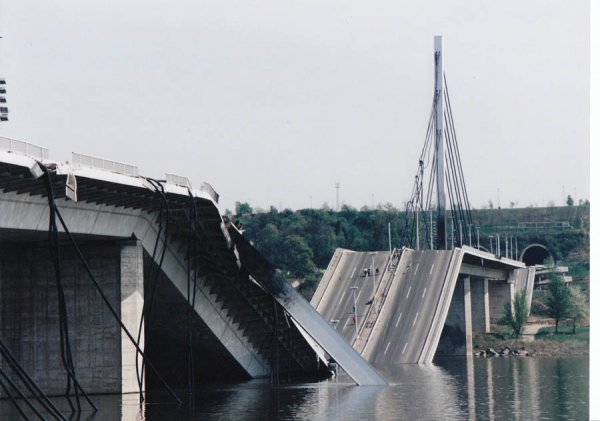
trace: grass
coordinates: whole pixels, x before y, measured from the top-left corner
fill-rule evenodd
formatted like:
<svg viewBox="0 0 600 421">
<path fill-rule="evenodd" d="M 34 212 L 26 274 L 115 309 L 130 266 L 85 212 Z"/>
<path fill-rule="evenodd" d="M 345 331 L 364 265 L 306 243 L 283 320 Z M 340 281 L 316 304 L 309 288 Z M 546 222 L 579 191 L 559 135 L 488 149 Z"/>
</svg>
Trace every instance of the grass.
<svg viewBox="0 0 600 421">
<path fill-rule="evenodd" d="M 489 348 L 497 350 L 507 347 L 514 349 L 519 349 L 523 348 L 530 352 L 531 356 L 545 356 L 549 357 L 558 356 L 589 355 L 589 326 L 577 326 L 575 334 L 572 334 L 572 327 L 568 322 L 563 324 L 559 324 L 559 333 L 554 335 L 554 326 L 542 327 L 535 336 L 535 340 L 531 342 L 516 338 L 512 335 L 512 331 L 508 326 L 500 325 L 492 325 L 492 332 L 487 334 L 481 333 L 477 333 L 473 335 L 473 349 L 475 352 Z"/>
<path fill-rule="evenodd" d="M 558 333 L 555 334 L 555 326 L 541 328 L 538 332 L 535 337 L 536 340 L 554 341 L 563 342 L 577 342 L 589 344 L 589 327 L 585 326 L 577 326 L 574 334 L 571 332 L 573 331 L 572 326 L 559 324 Z"/>
</svg>

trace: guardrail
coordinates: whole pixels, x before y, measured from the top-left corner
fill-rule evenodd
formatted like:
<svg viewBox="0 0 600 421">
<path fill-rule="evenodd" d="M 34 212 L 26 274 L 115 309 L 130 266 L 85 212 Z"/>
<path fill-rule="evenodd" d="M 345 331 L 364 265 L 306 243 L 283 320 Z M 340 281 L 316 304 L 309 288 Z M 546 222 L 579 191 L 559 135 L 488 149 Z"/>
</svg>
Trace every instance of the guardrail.
<svg viewBox="0 0 600 421">
<path fill-rule="evenodd" d="M 555 228 L 562 229 L 567 228 L 571 228 L 570 222 L 565 221 L 554 221 L 550 222 L 518 222 L 518 229 L 529 229 L 550 228 L 550 229 Z"/>
<path fill-rule="evenodd" d="M 72 163 L 78 165 L 103 171 L 116 173 L 136 177 L 138 176 L 138 168 L 135 166 L 117 162 L 94 157 L 87 155 L 72 152 Z"/>
<path fill-rule="evenodd" d="M 176 185 L 182 187 L 191 189 L 191 184 L 188 178 L 187 177 L 179 176 L 174 174 L 166 173 L 166 182 L 170 184 Z"/>
<path fill-rule="evenodd" d="M 4 137 L 0 137 L 0 149 L 13 153 L 29 157 L 38 160 L 43 161 L 48 159 L 48 149 L 22 141 L 14 139 Z"/>
<path fill-rule="evenodd" d="M 215 191 L 211 185 L 205 182 L 203 182 L 202 187 L 201 189 L 209 194 L 214 201 L 214 202 L 218 204 L 219 198 L 219 194 Z"/>
</svg>

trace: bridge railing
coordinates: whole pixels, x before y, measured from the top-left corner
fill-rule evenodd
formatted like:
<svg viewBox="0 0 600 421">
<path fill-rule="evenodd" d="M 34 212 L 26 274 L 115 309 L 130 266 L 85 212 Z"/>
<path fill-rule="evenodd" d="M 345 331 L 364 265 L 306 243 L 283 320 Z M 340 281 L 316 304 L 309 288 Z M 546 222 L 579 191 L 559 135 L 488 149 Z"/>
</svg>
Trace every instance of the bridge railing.
<svg viewBox="0 0 600 421">
<path fill-rule="evenodd" d="M 169 173 L 166 173 L 166 182 L 170 184 L 176 185 L 182 187 L 191 189 L 191 184 L 188 178 Z"/>
<path fill-rule="evenodd" d="M 209 194 L 216 204 L 219 200 L 219 195 L 209 183 L 203 182 L 202 186 L 202 190 Z"/>
<path fill-rule="evenodd" d="M 73 152 L 72 155 L 72 163 L 78 165 L 103 171 L 111 172 L 130 176 L 134 177 L 138 177 L 138 168 L 135 166 L 114 161 L 107 160 Z"/>
<path fill-rule="evenodd" d="M 48 159 L 48 149 L 26 142 L 18 140 L 0 136 L 0 150 L 3 150 L 17 154 L 25 156 L 38 160 L 43 161 Z"/>
</svg>

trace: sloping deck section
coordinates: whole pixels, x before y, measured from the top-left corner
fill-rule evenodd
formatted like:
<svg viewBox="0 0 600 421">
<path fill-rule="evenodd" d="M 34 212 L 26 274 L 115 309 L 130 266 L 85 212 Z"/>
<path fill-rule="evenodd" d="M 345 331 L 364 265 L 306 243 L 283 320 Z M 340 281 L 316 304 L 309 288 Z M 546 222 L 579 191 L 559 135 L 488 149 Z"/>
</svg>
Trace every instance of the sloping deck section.
<svg viewBox="0 0 600 421">
<path fill-rule="evenodd" d="M 515 290 L 525 290 L 530 298 L 533 284 L 531 270 L 519 262 L 502 258 L 468 247 L 445 251 L 418 251 L 407 249 L 373 253 L 337 249 L 310 303 L 326 318 L 330 320 L 349 343 L 368 361 L 378 366 L 402 363 L 430 364 L 440 345 L 440 339 L 445 338 L 441 353 L 470 353 L 471 332 L 489 330 L 490 308 L 500 307 L 513 296 Z M 382 270 L 373 276 L 365 276 L 363 266 L 373 258 L 377 259 Z M 493 297 L 488 292 L 488 282 L 493 282 L 497 292 Z M 374 282 L 376 289 L 374 299 L 372 289 Z M 356 312 L 354 305 L 354 294 L 356 294 Z"/>
<path fill-rule="evenodd" d="M 295 290 L 270 270 L 264 271 L 267 263 L 234 229 L 228 231 L 215 203 L 216 196 L 210 187 L 189 192 L 186 187 L 163 182 L 169 209 L 168 244 L 161 269 L 164 276 L 172 285 L 169 294 L 180 294 L 179 304 L 187 305 L 188 262 L 197 263 L 198 277 L 194 310 L 202 325 L 204 338 L 218 341 L 217 351 L 227 353 L 220 361 L 231 361 L 235 366 L 231 371 L 246 373 L 247 377 L 281 376 L 286 378 L 323 376 L 329 371 L 317 361 L 312 344 L 291 321 L 296 320 L 322 348 L 327 350 L 358 384 L 384 384 L 382 380 L 365 361 L 342 340 L 335 340 L 336 334 Z M 153 256 L 157 265 L 160 260 L 160 253 L 152 254 L 160 232 L 158 222 L 162 201 L 149 181 L 142 177 L 132 176 L 85 167 L 46 163 L 52 170 L 56 201 L 70 231 L 79 238 L 96 239 L 134 239 L 143 247 L 147 258 Z M 0 151 L 0 241 L 18 241 L 30 237 L 42 242 L 48 229 L 48 206 L 43 178 L 36 178 L 36 161 L 26 156 Z M 65 185 L 68 173 L 76 176 L 78 202 L 65 199 Z M 169 329 L 170 320 L 156 321 L 161 332 L 185 331 L 179 326 Z M 197 208 L 198 233 L 194 237 L 189 227 L 192 221 L 191 208 Z M 188 254 L 189 241 L 196 244 L 196 255 Z M 232 243 L 230 231 L 236 239 Z M 185 337 L 177 339 L 185 344 Z"/>
</svg>

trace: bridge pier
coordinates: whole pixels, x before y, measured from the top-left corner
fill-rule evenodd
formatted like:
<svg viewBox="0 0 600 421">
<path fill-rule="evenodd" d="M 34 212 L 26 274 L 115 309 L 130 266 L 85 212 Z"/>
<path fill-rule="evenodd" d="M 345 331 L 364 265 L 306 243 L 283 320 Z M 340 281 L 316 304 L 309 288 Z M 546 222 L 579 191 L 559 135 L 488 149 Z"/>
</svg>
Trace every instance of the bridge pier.
<svg viewBox="0 0 600 421">
<path fill-rule="evenodd" d="M 457 356 L 472 355 L 472 307 L 471 278 L 468 276 L 461 276 L 456 282 L 450 305 L 436 353 L 436 356 Z"/>
<path fill-rule="evenodd" d="M 509 301 L 512 305 L 514 294 L 514 283 L 506 280 L 489 280 L 489 297 L 490 319 L 490 323 L 499 323 L 503 317 L 504 313 L 504 304 Z"/>
<path fill-rule="evenodd" d="M 138 331 L 144 304 L 144 281 L 143 248 L 136 239 L 122 243 L 120 250 L 120 266 L 121 320 L 130 332 L 134 334 Z M 139 392 L 136 368 L 136 350 L 125 332 L 121 330 L 121 393 Z M 144 344 L 144 330 L 143 327 L 139 345 L 143 350 Z M 140 370 L 141 368 L 142 357 L 138 359 Z"/>
<path fill-rule="evenodd" d="M 489 280 L 486 278 L 474 278 L 471 284 L 472 322 L 473 332 L 480 333 L 490 333 L 490 321 L 489 298 Z"/>
<path fill-rule="evenodd" d="M 0 336 L 12 351 L 19 362 L 44 392 L 50 395 L 65 393 L 66 375 L 61 358 L 58 297 L 53 262 L 45 242 L 40 238 L 30 242 L 3 242 L 0 246 Z M 67 311 L 70 342 L 77 378 L 87 394 L 137 392 L 138 388 L 135 368 L 135 349 L 125 336 L 120 335 L 120 328 L 101 299 L 74 250 L 70 247 L 62 246 L 61 271 Z M 143 303 L 143 273 L 141 247 L 135 243 L 122 243 L 118 241 L 87 241 L 80 246 L 104 292 L 129 329 L 136 332 Z M 12 373 L 3 359 L 0 363 L 7 373 Z"/>
</svg>

